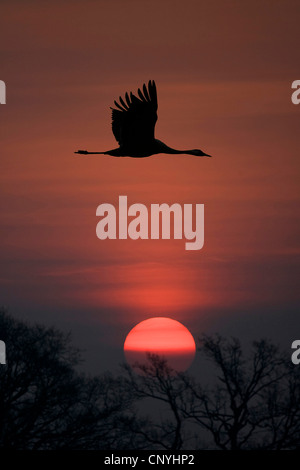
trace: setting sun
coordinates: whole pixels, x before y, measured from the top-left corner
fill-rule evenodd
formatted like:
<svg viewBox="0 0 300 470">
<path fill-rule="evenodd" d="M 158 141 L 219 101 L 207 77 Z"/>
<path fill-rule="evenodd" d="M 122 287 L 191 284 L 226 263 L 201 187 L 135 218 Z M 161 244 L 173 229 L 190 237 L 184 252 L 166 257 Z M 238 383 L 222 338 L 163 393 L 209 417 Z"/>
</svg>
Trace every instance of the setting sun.
<svg viewBox="0 0 300 470">
<path fill-rule="evenodd" d="M 143 321 L 137 324 L 129 333 L 126 338 L 124 345 L 125 356 L 129 364 L 140 363 L 145 362 L 147 353 L 158 355 L 167 360 L 167 365 L 177 371 L 183 371 L 190 367 L 195 355 L 196 348 L 194 338 L 186 327 L 176 320 L 164 317 L 155 317 Z"/>
</svg>

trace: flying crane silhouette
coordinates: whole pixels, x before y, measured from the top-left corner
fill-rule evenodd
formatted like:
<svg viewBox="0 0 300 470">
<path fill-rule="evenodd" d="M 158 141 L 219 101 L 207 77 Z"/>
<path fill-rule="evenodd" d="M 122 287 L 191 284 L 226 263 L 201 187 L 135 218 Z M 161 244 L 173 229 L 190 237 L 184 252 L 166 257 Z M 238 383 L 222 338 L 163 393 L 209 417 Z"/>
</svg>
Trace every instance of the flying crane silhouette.
<svg viewBox="0 0 300 470">
<path fill-rule="evenodd" d="M 103 152 L 89 152 L 86 150 L 79 150 L 74 153 L 81 154 L 101 154 L 122 157 L 126 156 L 136 158 L 148 157 L 152 155 L 161 153 L 168 154 L 188 154 L 203 157 L 203 156 L 210 157 L 211 156 L 198 149 L 186 150 L 177 150 L 170 147 L 161 141 L 155 138 L 154 134 L 155 126 L 157 119 L 157 94 L 155 82 L 150 80 L 148 84 L 148 90 L 144 83 L 142 90 L 138 88 L 138 94 L 139 98 L 130 93 L 130 97 L 126 91 L 125 102 L 120 95 L 119 102 L 114 101 L 115 106 L 119 109 L 112 108 L 112 131 L 120 147 Z"/>
</svg>

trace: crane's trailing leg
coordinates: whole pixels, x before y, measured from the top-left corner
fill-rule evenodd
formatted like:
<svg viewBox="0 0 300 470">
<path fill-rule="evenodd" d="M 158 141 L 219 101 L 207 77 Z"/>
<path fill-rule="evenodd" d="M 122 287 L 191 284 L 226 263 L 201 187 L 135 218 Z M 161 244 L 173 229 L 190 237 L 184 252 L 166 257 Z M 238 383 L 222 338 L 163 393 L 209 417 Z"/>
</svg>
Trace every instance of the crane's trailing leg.
<svg viewBox="0 0 300 470">
<path fill-rule="evenodd" d="M 90 152 L 86 150 L 79 150 L 73 153 L 78 154 L 85 154 L 83 155 L 90 154 L 105 154 L 105 152 Z"/>
</svg>

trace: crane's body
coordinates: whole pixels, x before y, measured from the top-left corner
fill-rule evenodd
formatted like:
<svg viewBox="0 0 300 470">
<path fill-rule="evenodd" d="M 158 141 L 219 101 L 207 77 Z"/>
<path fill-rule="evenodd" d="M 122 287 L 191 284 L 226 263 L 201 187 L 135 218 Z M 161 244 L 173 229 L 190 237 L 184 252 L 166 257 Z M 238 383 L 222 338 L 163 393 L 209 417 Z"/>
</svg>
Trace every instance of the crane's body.
<svg viewBox="0 0 300 470">
<path fill-rule="evenodd" d="M 74 153 L 81 154 L 101 154 L 119 157 L 143 158 L 162 153 L 169 154 L 188 154 L 198 156 L 211 156 L 198 149 L 186 150 L 177 150 L 170 147 L 154 137 L 154 131 L 157 118 L 157 95 L 155 81 L 149 81 L 148 86 L 148 90 L 145 84 L 143 86 L 143 92 L 138 88 L 139 99 L 130 92 L 130 99 L 128 93 L 125 94 L 125 101 L 119 96 L 120 103 L 114 102 L 118 109 L 112 108 L 112 131 L 120 147 L 103 152 L 90 152 L 86 150 L 79 150 Z"/>
</svg>

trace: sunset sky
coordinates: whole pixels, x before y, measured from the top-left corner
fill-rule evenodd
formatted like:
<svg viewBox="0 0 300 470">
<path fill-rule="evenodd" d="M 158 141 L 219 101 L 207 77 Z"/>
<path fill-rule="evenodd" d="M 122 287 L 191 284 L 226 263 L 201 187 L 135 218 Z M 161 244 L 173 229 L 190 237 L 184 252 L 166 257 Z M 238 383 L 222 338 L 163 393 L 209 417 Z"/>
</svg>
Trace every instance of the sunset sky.
<svg viewBox="0 0 300 470">
<path fill-rule="evenodd" d="M 76 344 L 85 350 L 88 370 L 101 371 L 114 367 L 123 360 L 122 346 L 127 334 L 135 324 L 152 316 L 166 316 L 182 322 L 196 338 L 203 332 L 218 332 L 250 339 L 266 336 L 281 342 L 288 351 L 293 340 L 300 336 L 298 280 L 299 269 L 299 135 L 300 107 L 291 103 L 292 81 L 299 79 L 300 5 L 299 0 L 209 1 L 145 0 L 77 1 L 57 0 L 50 2 L 12 0 L 1 4 L 1 78 L 7 86 L 7 105 L 1 105 L 0 214 L 1 303 L 17 317 L 71 330 Z M 117 205 L 119 195 L 128 195 L 128 203 L 196 203 L 205 205 L 205 243 L 201 251 L 186 251 L 181 240 L 99 240 L 96 236 L 96 207 L 105 202 Z M 114 100 L 127 91 L 133 92 L 150 78 L 155 80 L 158 92 L 158 119 L 155 136 L 174 148 L 199 148 L 212 155 L 212 159 L 183 155 L 160 155 L 140 160 L 105 156 L 76 156 L 73 152 L 78 149 L 105 151 L 117 146 L 111 131 L 111 107 Z"/>
</svg>

